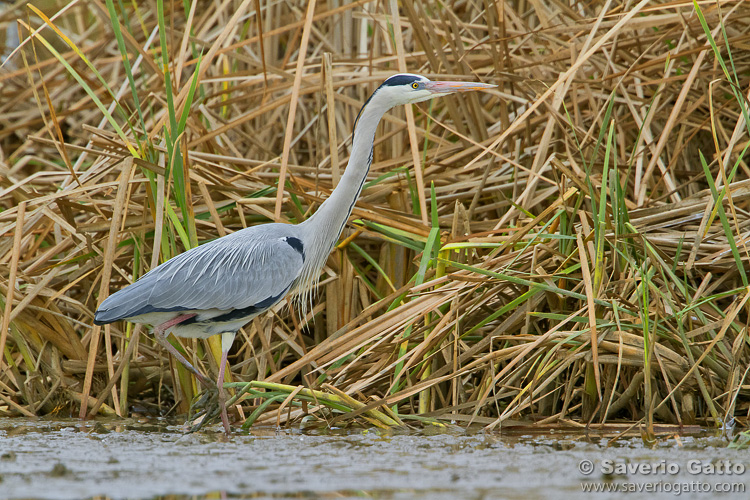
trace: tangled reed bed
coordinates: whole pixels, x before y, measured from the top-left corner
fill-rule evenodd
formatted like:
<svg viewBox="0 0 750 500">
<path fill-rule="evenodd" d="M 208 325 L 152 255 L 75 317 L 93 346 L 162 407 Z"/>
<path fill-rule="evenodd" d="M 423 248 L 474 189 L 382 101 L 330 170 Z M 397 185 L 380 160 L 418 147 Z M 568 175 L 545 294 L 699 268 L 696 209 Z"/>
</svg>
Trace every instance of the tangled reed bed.
<svg viewBox="0 0 750 500">
<path fill-rule="evenodd" d="M 720 425 L 732 417 L 744 423 L 750 411 L 748 375 L 748 165 L 747 85 L 750 6 L 741 2 L 451 2 L 204 2 L 52 2 L 40 6 L 16 4 L 2 15 L 2 27 L 17 25 L 23 42 L 0 72 L 0 265 L 3 308 L 0 374 L 0 414 L 185 413 L 196 390 L 193 378 L 133 325 L 92 326 L 93 312 L 104 297 L 186 248 L 256 223 L 304 220 L 331 191 L 347 161 L 353 120 L 367 96 L 387 75 L 408 70 L 435 78 L 478 80 L 499 85 L 497 91 L 442 100 L 390 113 L 378 133 L 371 175 L 339 245 L 329 259 L 312 304 L 304 314 L 291 314 L 285 303 L 244 328 L 230 354 L 229 387 L 251 391 L 235 401 L 237 417 L 260 423 L 295 423 L 307 414 L 327 424 L 359 421 L 394 426 L 408 416 L 496 426 L 516 420 L 571 425 L 618 422 Z M 183 341 L 181 347 L 204 370 L 215 373 L 220 345 L 212 341 Z"/>
</svg>

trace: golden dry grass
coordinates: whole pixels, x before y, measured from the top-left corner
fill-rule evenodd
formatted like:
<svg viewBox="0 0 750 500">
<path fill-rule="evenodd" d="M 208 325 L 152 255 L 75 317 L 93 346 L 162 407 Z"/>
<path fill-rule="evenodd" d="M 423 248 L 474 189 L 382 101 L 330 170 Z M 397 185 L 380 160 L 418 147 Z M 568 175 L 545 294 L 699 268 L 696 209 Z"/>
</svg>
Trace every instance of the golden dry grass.
<svg viewBox="0 0 750 500">
<path fill-rule="evenodd" d="M 629 422 L 719 425 L 732 416 L 744 422 L 750 412 L 747 283 L 750 172 L 745 161 L 750 5 L 738 1 L 699 3 L 720 55 L 711 47 L 692 2 L 394 2 L 171 2 L 160 15 L 159 2 L 50 2 L 36 10 L 17 3 L 2 15 L 3 28 L 17 21 L 24 43 L 0 72 L 0 293 L 4 310 L 0 346 L 0 415 L 116 413 L 125 416 L 135 410 L 185 413 L 196 388 L 192 379 L 133 325 L 92 326 L 93 312 L 104 297 L 185 248 L 255 223 L 304 220 L 330 192 L 347 161 L 354 117 L 368 95 L 386 76 L 407 70 L 442 79 L 464 79 L 499 84 L 497 91 L 444 99 L 389 113 L 378 135 L 371 178 L 321 279 L 313 309 L 301 319 L 282 306 L 245 327 L 234 346 L 227 382 L 258 380 L 237 416 L 261 423 L 294 423 L 307 413 L 328 423 L 361 421 L 386 426 L 412 415 L 495 426 L 515 420 L 572 425 Z M 203 370 L 216 373 L 217 342 L 186 342 L 184 348 Z"/>
</svg>

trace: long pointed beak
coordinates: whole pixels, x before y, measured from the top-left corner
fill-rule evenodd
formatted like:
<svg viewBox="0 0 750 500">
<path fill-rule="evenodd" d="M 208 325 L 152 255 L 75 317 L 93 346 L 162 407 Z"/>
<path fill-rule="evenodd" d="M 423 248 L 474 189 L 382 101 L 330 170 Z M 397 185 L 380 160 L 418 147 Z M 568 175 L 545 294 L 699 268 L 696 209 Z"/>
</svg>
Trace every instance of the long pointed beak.
<svg viewBox="0 0 750 500">
<path fill-rule="evenodd" d="M 425 82 L 425 89 L 435 94 L 448 94 L 458 92 L 462 92 L 480 90 L 491 89 L 497 87 L 496 85 L 473 82 L 436 81 Z"/>
</svg>

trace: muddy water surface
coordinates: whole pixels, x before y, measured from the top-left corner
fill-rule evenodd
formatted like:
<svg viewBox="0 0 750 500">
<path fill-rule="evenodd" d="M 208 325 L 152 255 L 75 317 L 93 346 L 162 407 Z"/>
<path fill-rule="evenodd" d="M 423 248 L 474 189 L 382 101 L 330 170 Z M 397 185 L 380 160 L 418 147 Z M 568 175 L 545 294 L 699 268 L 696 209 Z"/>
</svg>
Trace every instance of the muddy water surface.
<svg viewBox="0 0 750 500">
<path fill-rule="evenodd" d="M 301 432 L 261 429 L 226 440 L 220 433 L 183 434 L 182 427 L 132 421 L 96 422 L 0 419 L 0 499 L 164 498 L 339 498 L 427 499 L 626 498 L 750 498 L 750 452 L 727 449 L 724 438 L 708 436 L 663 437 L 654 448 L 645 447 L 640 437 L 624 438 L 607 448 L 608 437 L 593 435 L 540 435 L 427 430 L 411 433 L 385 434 L 374 430 Z"/>
</svg>

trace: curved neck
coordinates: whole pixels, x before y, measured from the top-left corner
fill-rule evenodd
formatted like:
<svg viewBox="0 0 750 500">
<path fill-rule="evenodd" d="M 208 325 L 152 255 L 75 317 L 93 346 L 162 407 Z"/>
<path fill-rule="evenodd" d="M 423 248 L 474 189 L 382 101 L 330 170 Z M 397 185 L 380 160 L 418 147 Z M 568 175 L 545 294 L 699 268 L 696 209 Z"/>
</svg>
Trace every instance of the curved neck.
<svg viewBox="0 0 750 500">
<path fill-rule="evenodd" d="M 325 259 L 338 239 L 360 193 L 367 176 L 372 160 L 373 146 L 376 129 L 382 117 L 388 108 L 378 104 L 377 100 L 371 99 L 366 103 L 361 112 L 354 131 L 351 154 L 346 169 L 337 186 L 331 194 L 311 217 L 301 224 L 309 232 L 309 236 L 314 239 L 317 247 L 322 246 L 325 250 Z"/>
<path fill-rule="evenodd" d="M 306 311 L 312 300 L 312 286 L 320 278 L 320 272 L 337 241 L 351 213 L 365 181 L 371 164 L 374 139 L 377 127 L 384 113 L 391 107 L 380 104 L 377 99 L 370 98 L 361 110 L 355 127 L 351 154 L 345 171 L 335 189 L 312 216 L 297 226 L 304 246 L 305 257 L 302 271 L 294 287 L 303 293 L 297 297 L 302 310 Z"/>
</svg>

